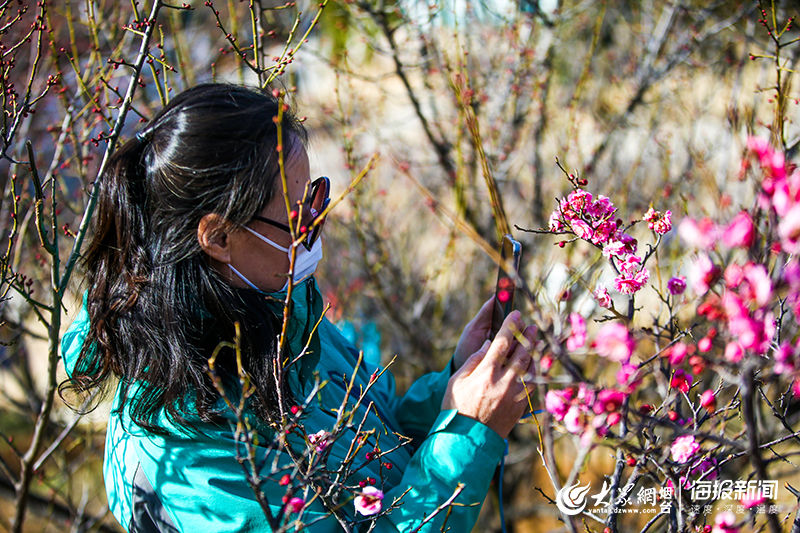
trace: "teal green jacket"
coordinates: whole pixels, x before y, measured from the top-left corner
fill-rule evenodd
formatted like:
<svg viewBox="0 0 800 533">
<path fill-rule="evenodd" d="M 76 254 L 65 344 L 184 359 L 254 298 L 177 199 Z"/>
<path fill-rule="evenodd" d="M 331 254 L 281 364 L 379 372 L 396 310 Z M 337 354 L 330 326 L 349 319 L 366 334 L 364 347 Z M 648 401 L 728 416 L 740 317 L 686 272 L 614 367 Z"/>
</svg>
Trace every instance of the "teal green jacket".
<svg viewBox="0 0 800 533">
<path fill-rule="evenodd" d="M 493 474 L 506 446 L 503 439 L 492 429 L 453 410 L 439 410 L 450 375 L 449 368 L 420 377 L 401 398 L 396 395 L 394 378 L 388 370 L 373 384 L 353 420 L 360 421 L 366 412 L 365 430 L 375 430 L 363 450 L 371 450 L 376 439 L 382 452 L 399 445 L 397 433 L 414 438 L 412 445 L 402 446 L 374 461 L 359 457 L 354 464 L 367 463 L 349 479 L 355 497 L 359 481 L 371 478 L 384 493 L 384 510 L 398 497 L 400 503 L 377 520 L 375 532 L 412 531 L 454 493 L 459 483 L 465 484 L 450 510 L 437 513 L 420 531 L 440 531 L 444 520 L 451 531 L 467 532 L 474 526 Z M 199 433 L 176 427 L 165 419 L 160 422 L 171 431 L 168 436 L 154 435 L 133 424 L 116 396 L 109 420 L 105 448 L 104 475 L 110 510 L 128 531 L 240 532 L 270 530 L 263 510 L 246 480 L 246 471 L 236 459 L 236 444 L 232 426 L 201 424 Z M 300 420 L 308 435 L 331 428 L 345 393 L 344 380 L 349 380 L 357 363 L 358 350 L 324 317 L 318 329 L 319 347 L 303 356 L 301 369 L 317 374 L 323 384 Z M 89 318 L 85 306 L 62 338 L 62 353 L 68 374 L 72 371 L 89 327 Z M 265 483 L 261 486 L 273 514 L 279 516 L 287 489 L 268 470 L 274 463 L 289 464 L 289 458 L 272 456 L 263 461 Z M 316 498 L 298 516 L 310 532 L 339 531 L 343 529 Z M 292 322 L 298 332 L 319 315 L 296 287 Z M 341 464 L 356 433 L 340 435 L 330 446 L 327 465 Z M 354 391 L 365 390 L 373 373 L 381 370 L 362 364 L 356 373 Z M 300 371 L 291 377 L 302 392 L 309 392 L 314 380 Z M 344 499 L 343 513 L 351 520 L 360 520 L 353 501 Z M 322 300 L 312 278 L 309 282 L 318 302 Z M 311 500 L 312 493 L 299 492 L 294 495 Z M 290 330 L 290 344 L 299 340 Z"/>
</svg>

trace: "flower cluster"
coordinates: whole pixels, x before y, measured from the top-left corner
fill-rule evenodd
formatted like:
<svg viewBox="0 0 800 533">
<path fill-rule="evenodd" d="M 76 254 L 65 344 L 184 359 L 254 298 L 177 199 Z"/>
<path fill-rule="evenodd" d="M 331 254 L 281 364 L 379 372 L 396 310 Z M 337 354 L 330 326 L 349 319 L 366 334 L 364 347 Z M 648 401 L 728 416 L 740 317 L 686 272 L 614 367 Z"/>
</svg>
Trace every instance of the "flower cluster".
<svg viewBox="0 0 800 533">
<path fill-rule="evenodd" d="M 749 138 L 747 147 L 758 157 L 760 164 L 766 175 L 762 182 L 762 195 L 760 199 L 762 206 L 772 208 L 779 217 L 778 233 L 782 250 L 788 253 L 800 253 L 800 169 L 787 167 L 783 153 L 772 149 L 767 140 L 760 138 Z"/>
<path fill-rule="evenodd" d="M 309 443 L 314 446 L 316 453 L 322 453 L 329 445 L 330 433 L 324 430 L 321 430 L 317 432 L 308 436 Z"/>
<path fill-rule="evenodd" d="M 766 381 L 775 376 L 788 380 L 795 395 L 800 396 L 800 339 L 796 330 L 800 315 L 800 261 L 794 256 L 800 252 L 800 170 L 786 164 L 783 155 L 772 150 L 765 140 L 749 139 L 748 148 L 761 165 L 763 179 L 759 185 L 757 202 L 751 209 L 734 211 L 726 223 L 706 218 L 681 220 L 677 231 L 691 253 L 684 276 L 666 277 L 666 291 L 658 295 L 670 319 L 659 318 L 633 335 L 634 310 L 625 318 L 615 308 L 608 289 L 598 285 L 591 294 L 599 306 L 611 310 L 593 338 L 587 331 L 587 317 L 572 311 L 564 337 L 566 352 L 585 350 L 618 365 L 614 389 L 579 378 L 576 386 L 546 391 L 545 408 L 569 432 L 586 444 L 594 437 L 616 437 L 609 431 L 625 417 L 626 424 L 617 426 L 628 431 L 639 422 L 648 424 L 662 416 L 667 431 L 654 442 L 669 445 L 666 469 L 671 472 L 663 484 L 672 489 L 672 479 L 687 491 L 699 480 L 714 479 L 727 452 L 719 447 L 703 448 L 699 439 L 706 420 L 721 421 L 731 407 L 730 384 L 748 376 L 735 376 L 741 368 L 759 368 L 759 379 Z M 550 217 L 549 232 L 569 236 L 560 245 L 579 238 L 600 249 L 617 272 L 613 287 L 621 294 L 634 294 L 650 281 L 645 263 L 662 241 L 660 237 L 672 230 L 672 211 L 649 208 L 642 218 L 656 237 L 647 254 L 637 255 L 637 241 L 627 233 L 610 199 L 577 188 L 583 184 L 571 178 L 574 188 Z M 731 533 L 737 531 L 735 515 L 719 514 L 714 525 L 704 524 L 703 532 Z M 770 501 L 761 494 L 740 500 L 746 510 Z M 665 404 L 638 403 L 664 391 Z M 624 459 L 630 467 L 642 464 L 642 458 L 633 453 Z M 552 358 L 548 354 L 542 357 L 543 374 L 552 365 Z M 659 388 L 641 386 L 642 382 L 652 385 L 655 374 Z M 687 320 L 689 306 L 696 307 L 696 314 Z M 602 376 L 607 368 L 601 365 L 597 376 Z M 632 361 L 637 347 L 642 353 Z M 630 402 L 636 409 L 622 409 Z M 644 337 L 654 335 L 652 344 Z M 707 376 L 711 370 L 719 376 Z"/>
<path fill-rule="evenodd" d="M 797 356 L 799 346 L 785 341 L 777 347 L 772 344 L 777 328 L 774 306 L 775 294 L 780 292 L 786 295 L 785 301 L 796 317 L 800 315 L 800 266 L 794 259 L 771 275 L 766 265 L 754 261 L 737 262 L 731 260 L 724 269 L 713 262 L 712 257 L 720 243 L 732 250 L 737 248 L 746 250 L 753 246 L 758 232 L 750 213 L 741 210 L 728 224 L 717 225 L 708 218 L 700 220 L 684 219 L 679 226 L 679 234 L 687 244 L 697 249 L 697 256 L 691 263 L 689 274 L 692 290 L 704 299 L 698 308 L 698 314 L 719 325 L 723 356 L 731 364 L 739 363 L 748 353 L 765 357 L 772 350 L 774 372 L 794 379 L 794 392 L 800 395 L 800 361 Z M 759 207 L 774 212 L 778 220 L 776 240 L 770 251 L 774 254 L 782 252 L 793 254 L 800 250 L 800 170 L 787 167 L 782 153 L 773 150 L 765 140 L 751 137 L 748 141 L 748 148 L 756 157 L 764 171 L 759 199 Z M 715 341 L 714 336 L 708 336 L 697 344 L 701 352 L 710 351 Z"/>
<path fill-rule="evenodd" d="M 672 229 L 671 214 L 672 214 L 670 210 L 668 210 L 663 214 L 650 207 L 648 211 L 644 214 L 643 220 L 648 222 L 648 227 L 657 233 L 662 235 L 667 233 Z"/>
<path fill-rule="evenodd" d="M 605 436 L 609 427 L 618 423 L 621 418 L 620 409 L 627 396 L 624 392 L 613 389 L 602 389 L 598 391 L 593 390 L 586 383 L 581 383 L 577 389 L 571 388 L 560 390 L 548 390 L 545 399 L 545 408 L 558 421 L 562 422 L 568 432 L 588 438 L 595 434 L 599 436 Z"/>
<path fill-rule="evenodd" d="M 623 230 L 622 219 L 614 218 L 618 210 L 607 197 L 600 195 L 595 199 L 591 193 L 579 188 L 574 190 L 565 198 L 560 201 L 558 207 L 549 217 L 549 230 L 554 233 L 574 234 L 578 238 L 584 240 L 602 249 L 603 254 L 613 265 L 617 272 L 614 282 L 614 287 L 617 292 L 630 295 L 640 290 L 649 281 L 649 273 L 642 258 L 636 255 L 637 241 Z M 650 228 L 658 234 L 664 234 L 672 230 L 671 210 L 662 214 L 651 207 L 643 217 Z M 602 307 L 611 308 L 611 301 L 607 289 L 600 287 L 595 294 L 597 301 Z"/>
<path fill-rule="evenodd" d="M 574 351 L 584 346 L 586 342 L 587 334 L 585 321 L 581 315 L 577 313 L 571 313 L 569 317 L 570 323 L 570 334 L 567 339 L 566 346 L 569 351 Z"/>
</svg>

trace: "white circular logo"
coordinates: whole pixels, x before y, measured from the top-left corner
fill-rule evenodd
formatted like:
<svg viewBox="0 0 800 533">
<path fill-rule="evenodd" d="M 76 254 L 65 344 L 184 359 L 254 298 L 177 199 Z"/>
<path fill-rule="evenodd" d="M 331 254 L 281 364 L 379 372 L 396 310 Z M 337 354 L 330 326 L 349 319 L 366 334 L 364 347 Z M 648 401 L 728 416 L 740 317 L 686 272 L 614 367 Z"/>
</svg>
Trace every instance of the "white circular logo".
<svg viewBox="0 0 800 533">
<path fill-rule="evenodd" d="M 589 483 L 585 486 L 581 486 L 577 481 L 574 485 L 562 487 L 558 492 L 556 498 L 556 502 L 557 506 L 561 512 L 568 516 L 572 516 L 580 514 L 586 506 L 586 498 L 587 494 L 590 489 L 591 483 Z"/>
</svg>

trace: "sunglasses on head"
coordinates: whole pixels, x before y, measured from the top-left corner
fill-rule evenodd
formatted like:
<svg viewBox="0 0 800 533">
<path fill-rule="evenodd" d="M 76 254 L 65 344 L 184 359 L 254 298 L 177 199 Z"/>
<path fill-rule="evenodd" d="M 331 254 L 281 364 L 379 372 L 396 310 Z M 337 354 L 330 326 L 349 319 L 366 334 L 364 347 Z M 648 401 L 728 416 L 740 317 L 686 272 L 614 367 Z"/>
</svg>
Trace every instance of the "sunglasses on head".
<svg viewBox="0 0 800 533">
<path fill-rule="evenodd" d="M 312 182 L 307 197 L 306 205 L 303 207 L 301 215 L 303 219 L 300 229 L 305 234 L 301 243 L 309 252 L 319 236 L 325 220 L 324 212 L 330 203 L 330 182 L 329 178 L 323 176 L 318 178 Z M 285 224 L 257 215 L 253 219 L 269 224 L 286 232 L 291 234 L 291 228 Z"/>
</svg>

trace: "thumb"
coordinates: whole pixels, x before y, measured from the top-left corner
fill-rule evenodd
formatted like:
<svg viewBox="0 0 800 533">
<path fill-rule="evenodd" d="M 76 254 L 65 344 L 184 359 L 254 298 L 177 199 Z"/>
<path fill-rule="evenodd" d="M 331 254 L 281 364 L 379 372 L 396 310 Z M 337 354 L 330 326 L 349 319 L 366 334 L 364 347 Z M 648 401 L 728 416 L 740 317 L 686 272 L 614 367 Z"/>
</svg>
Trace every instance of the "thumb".
<svg viewBox="0 0 800 533">
<path fill-rule="evenodd" d="M 456 374 L 469 374 L 473 372 L 481 362 L 487 353 L 491 343 L 491 342 L 488 338 L 479 349 L 479 350 L 472 354 L 461 367 Z"/>
</svg>

